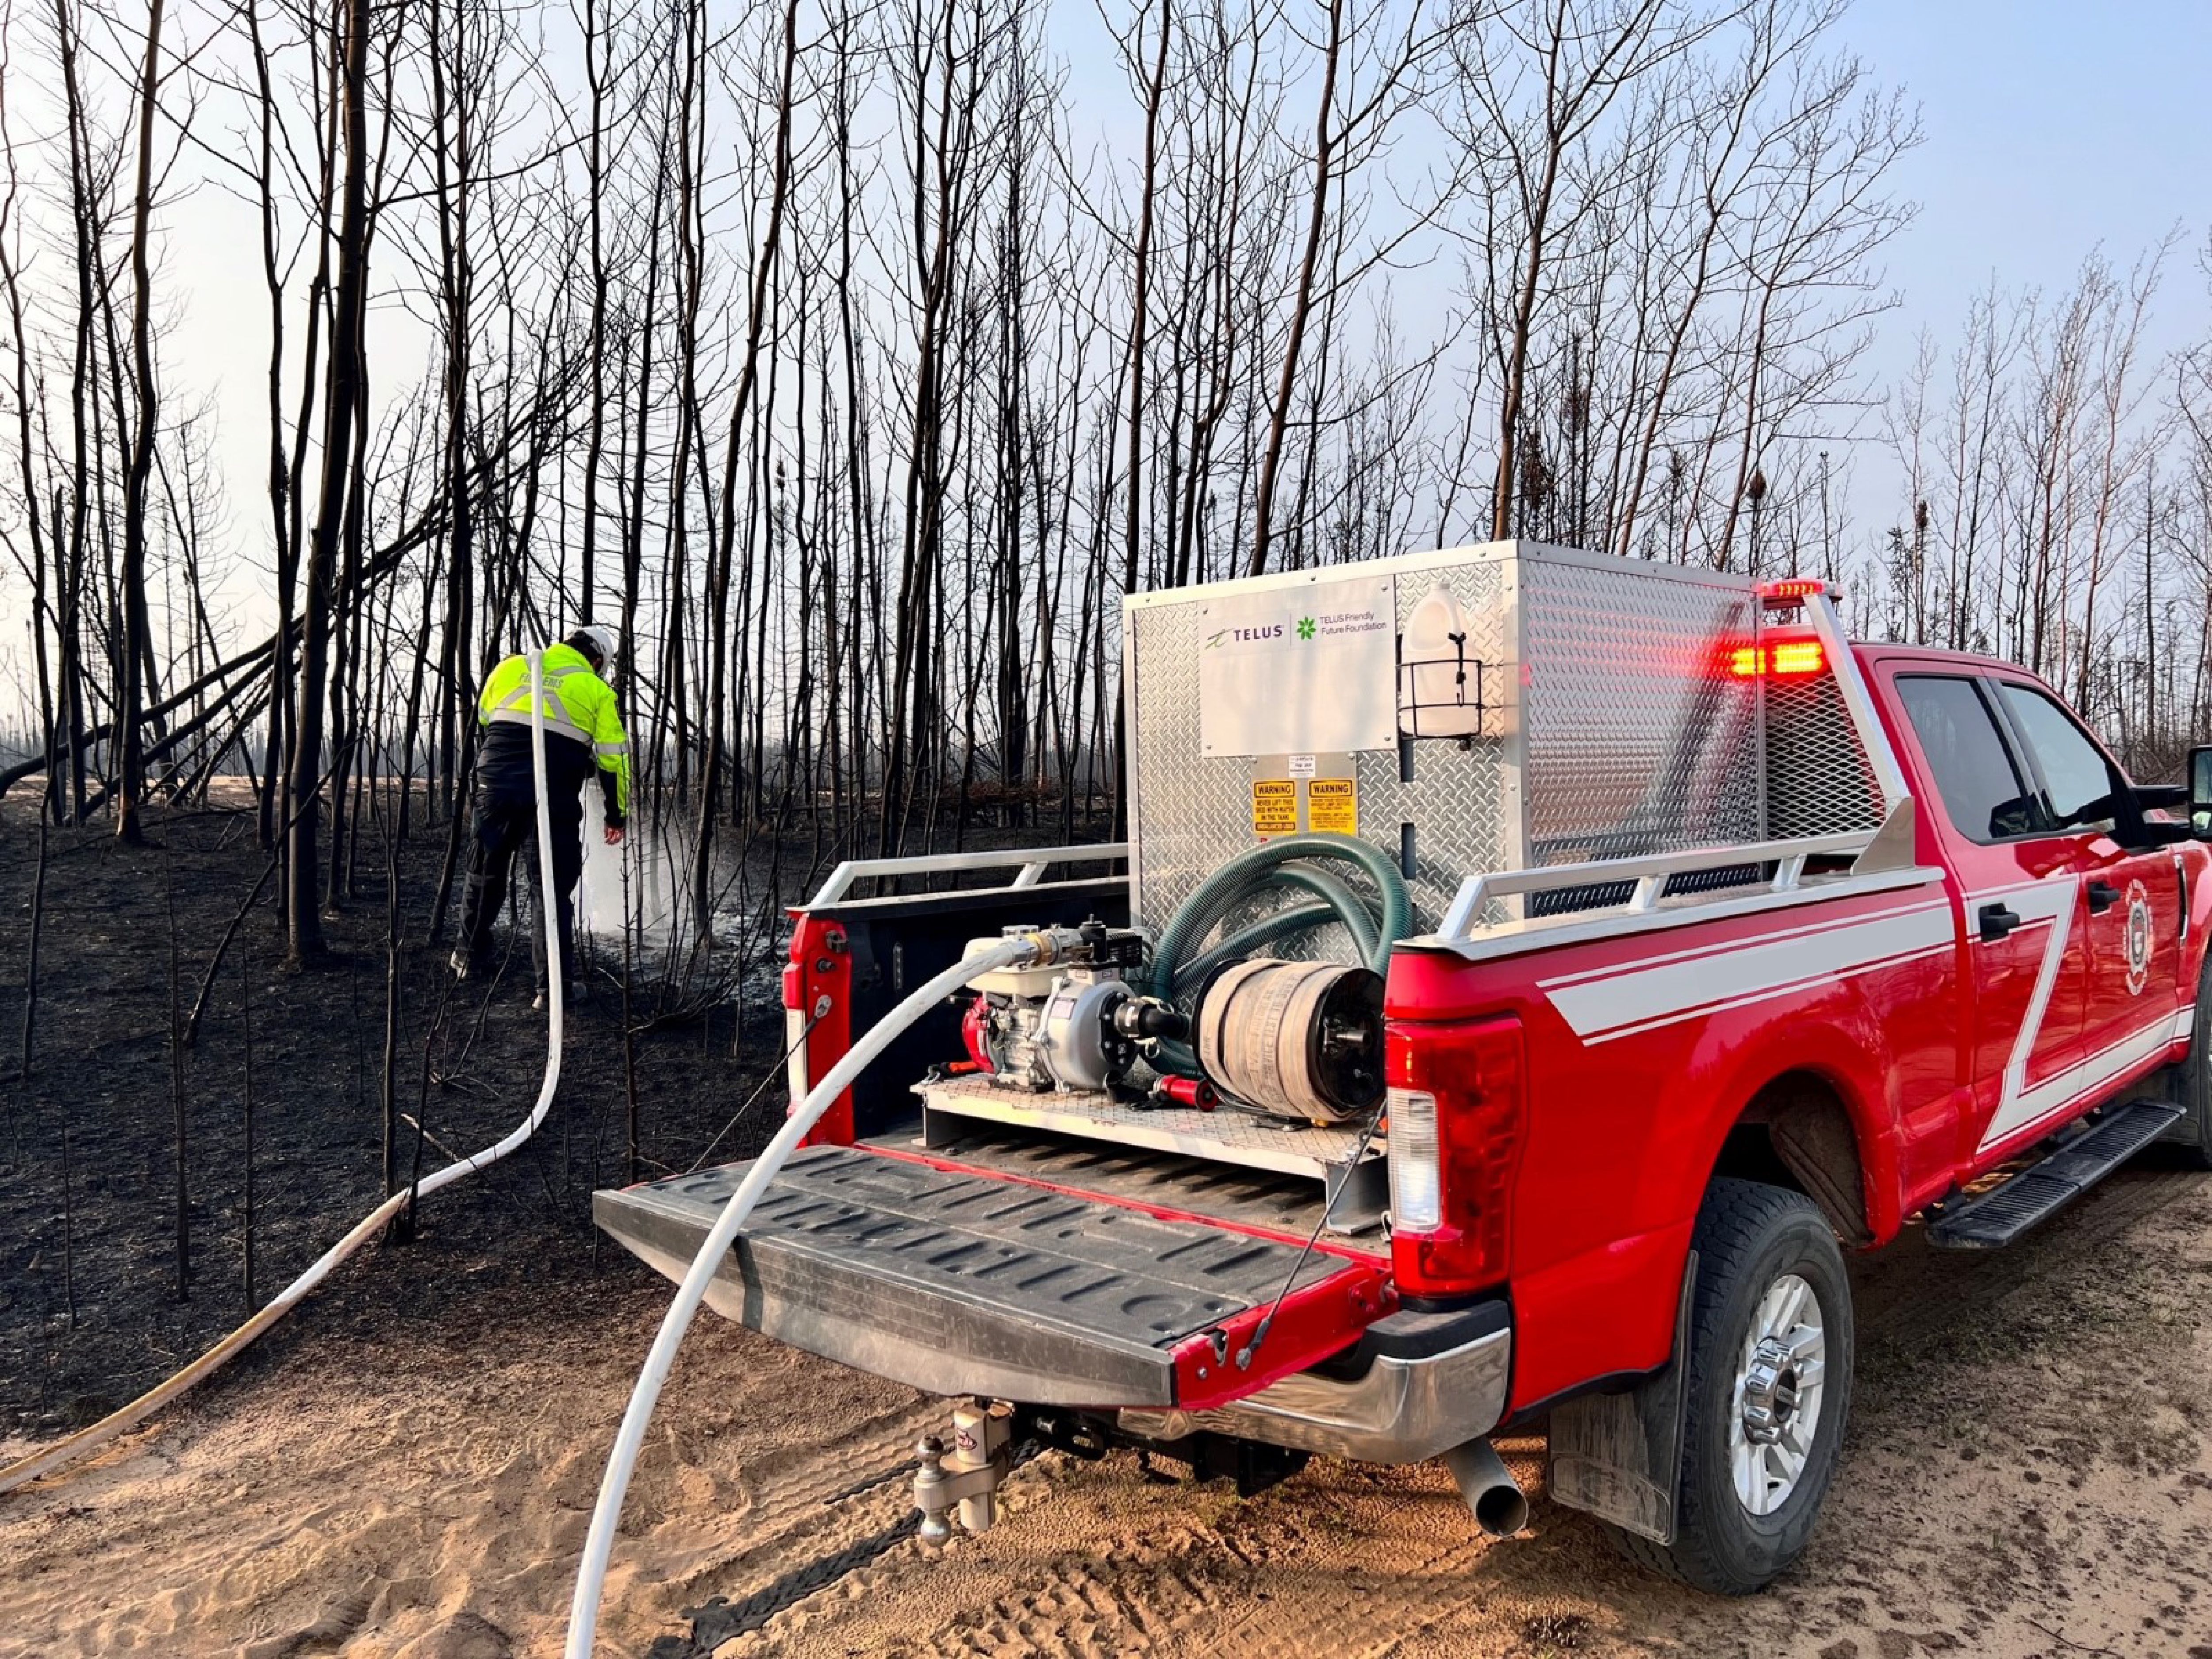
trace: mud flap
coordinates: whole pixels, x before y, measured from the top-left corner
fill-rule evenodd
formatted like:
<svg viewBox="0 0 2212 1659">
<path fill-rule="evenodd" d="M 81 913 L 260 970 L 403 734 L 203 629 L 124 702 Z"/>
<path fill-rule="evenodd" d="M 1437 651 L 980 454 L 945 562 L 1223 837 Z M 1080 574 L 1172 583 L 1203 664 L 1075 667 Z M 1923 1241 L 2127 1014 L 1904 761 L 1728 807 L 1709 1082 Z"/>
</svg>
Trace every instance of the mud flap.
<svg viewBox="0 0 2212 1659">
<path fill-rule="evenodd" d="M 1666 1547 L 1675 1535 L 1690 1319 L 1699 1258 L 1692 1249 L 1686 1263 L 1671 1358 L 1666 1365 L 1625 1393 L 1587 1395 L 1553 1409 L 1550 1415 L 1547 1483 L 1552 1498 Z"/>
</svg>

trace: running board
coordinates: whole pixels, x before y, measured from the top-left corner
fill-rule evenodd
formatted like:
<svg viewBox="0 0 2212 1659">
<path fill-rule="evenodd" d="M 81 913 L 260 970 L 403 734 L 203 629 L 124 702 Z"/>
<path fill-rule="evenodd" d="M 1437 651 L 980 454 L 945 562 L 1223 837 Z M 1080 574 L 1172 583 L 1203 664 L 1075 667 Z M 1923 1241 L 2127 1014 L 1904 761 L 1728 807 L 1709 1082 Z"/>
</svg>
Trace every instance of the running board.
<svg viewBox="0 0 2212 1659">
<path fill-rule="evenodd" d="M 2036 1164 L 1966 1201 L 1948 1206 L 1927 1225 L 1928 1241 L 1933 1247 L 1956 1249 L 1988 1249 L 2006 1246 L 2092 1187 L 2154 1139 L 2181 1115 L 2181 1108 L 2163 1102 L 2140 1100 L 2106 1110 Z"/>
</svg>

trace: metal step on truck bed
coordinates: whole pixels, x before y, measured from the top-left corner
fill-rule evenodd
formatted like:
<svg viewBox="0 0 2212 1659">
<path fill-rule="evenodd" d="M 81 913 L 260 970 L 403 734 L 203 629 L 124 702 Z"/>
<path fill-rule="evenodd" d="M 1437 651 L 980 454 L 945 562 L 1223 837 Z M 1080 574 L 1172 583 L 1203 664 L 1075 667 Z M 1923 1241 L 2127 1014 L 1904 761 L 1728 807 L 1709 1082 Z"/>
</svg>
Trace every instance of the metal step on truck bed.
<svg viewBox="0 0 2212 1659">
<path fill-rule="evenodd" d="M 923 1103 L 923 1140 L 931 1149 L 954 1145 L 981 1126 L 1005 1126 L 1124 1148 L 1136 1148 L 1310 1182 L 1329 1209 L 1329 1225 L 1347 1233 L 1378 1229 L 1388 1201 L 1386 1139 L 1351 1125 L 1318 1126 L 1255 1113 L 1227 1105 L 1207 1110 L 1127 1104 L 1102 1091 L 1073 1090 L 1037 1093 L 1001 1087 L 988 1077 L 972 1075 L 925 1082 L 914 1090 Z"/>
<path fill-rule="evenodd" d="M 1395 1305 L 1383 1257 L 1285 1236 L 962 1168 L 944 1160 L 878 1149 L 814 1147 L 798 1151 L 768 1188 L 708 1292 L 708 1304 L 729 1318 L 808 1351 L 939 1395 L 980 1395 L 1045 1405 L 1204 1408 L 1231 1402 L 1342 1349 Z M 596 1222 L 655 1270 L 678 1279 L 750 1165 L 738 1163 L 594 1196 Z M 1255 1352 L 1253 1333 L 1279 1295 L 1283 1304 Z"/>
</svg>

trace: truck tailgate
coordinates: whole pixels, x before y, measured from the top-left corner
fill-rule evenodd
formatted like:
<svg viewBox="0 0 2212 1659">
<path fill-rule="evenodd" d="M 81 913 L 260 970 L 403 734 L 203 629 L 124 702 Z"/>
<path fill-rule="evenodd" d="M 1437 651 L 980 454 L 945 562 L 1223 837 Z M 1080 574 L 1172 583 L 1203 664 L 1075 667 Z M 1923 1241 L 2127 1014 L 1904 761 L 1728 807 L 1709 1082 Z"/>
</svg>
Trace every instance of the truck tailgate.
<svg viewBox="0 0 2212 1659">
<path fill-rule="evenodd" d="M 1384 1258 L 1322 1244 L 1299 1261 L 1304 1240 L 880 1149 L 821 1146 L 799 1149 L 767 1189 L 707 1294 L 709 1306 L 788 1344 L 923 1389 L 1052 1405 L 1204 1408 L 1228 1403 L 1342 1349 L 1395 1305 Z M 597 1223 L 656 1271 L 678 1279 L 750 1165 L 738 1163 L 594 1196 Z M 1291 1288 L 1257 1352 L 1247 1352 L 1253 1331 L 1288 1281 Z"/>
</svg>

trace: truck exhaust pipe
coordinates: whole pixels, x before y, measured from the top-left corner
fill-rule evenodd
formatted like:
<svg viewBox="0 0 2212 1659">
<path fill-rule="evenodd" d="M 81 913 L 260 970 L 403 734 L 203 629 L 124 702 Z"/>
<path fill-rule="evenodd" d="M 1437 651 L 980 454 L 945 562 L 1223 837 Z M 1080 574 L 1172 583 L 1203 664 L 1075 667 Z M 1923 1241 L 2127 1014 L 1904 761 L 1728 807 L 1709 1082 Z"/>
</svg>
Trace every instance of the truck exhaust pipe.
<svg viewBox="0 0 2212 1659">
<path fill-rule="evenodd" d="M 1443 1456 L 1468 1507 L 1485 1534 L 1504 1538 L 1522 1531 L 1529 1522 L 1529 1504 L 1519 1485 L 1486 1438 L 1476 1438 L 1449 1449 Z"/>
</svg>

